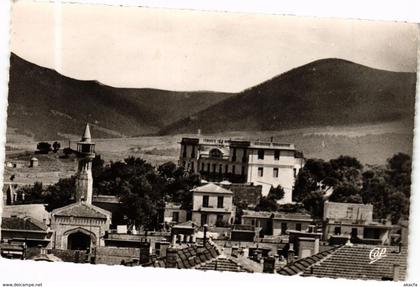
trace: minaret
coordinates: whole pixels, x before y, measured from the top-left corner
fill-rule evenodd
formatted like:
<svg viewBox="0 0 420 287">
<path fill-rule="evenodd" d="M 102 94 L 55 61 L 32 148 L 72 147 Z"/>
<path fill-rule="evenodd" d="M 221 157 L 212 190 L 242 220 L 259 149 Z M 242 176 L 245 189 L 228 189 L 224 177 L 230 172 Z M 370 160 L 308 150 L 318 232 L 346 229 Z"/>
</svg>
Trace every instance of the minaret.
<svg viewBox="0 0 420 287">
<path fill-rule="evenodd" d="M 87 124 L 83 135 L 81 141 L 77 143 L 78 158 L 78 170 L 76 178 L 76 202 L 84 201 L 87 203 L 92 204 L 93 183 L 92 170 L 92 161 L 95 156 L 95 144 L 91 140 L 91 135 L 90 131 L 89 124 Z"/>
</svg>

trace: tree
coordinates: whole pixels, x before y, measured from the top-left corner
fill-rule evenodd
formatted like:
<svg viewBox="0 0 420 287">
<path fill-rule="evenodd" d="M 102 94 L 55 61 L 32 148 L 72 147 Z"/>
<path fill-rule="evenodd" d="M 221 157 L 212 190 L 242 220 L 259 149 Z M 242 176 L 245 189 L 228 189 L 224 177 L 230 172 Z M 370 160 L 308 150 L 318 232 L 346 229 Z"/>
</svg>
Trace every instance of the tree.
<svg viewBox="0 0 420 287">
<path fill-rule="evenodd" d="M 410 156 L 406 154 L 402 153 L 398 153 L 388 160 L 387 169 L 388 167 L 388 180 L 390 184 L 405 194 L 405 196 L 409 198 L 411 193 L 410 191 L 411 187 L 411 169 L 412 171 L 411 165 L 412 165 Z"/>
<path fill-rule="evenodd" d="M 359 191 L 354 185 L 348 184 L 343 184 L 341 185 L 336 187 L 329 198 L 330 201 L 337 202 L 360 203 L 362 203 L 362 198 L 359 193 Z"/>
<path fill-rule="evenodd" d="M 25 204 L 29 203 L 33 204 L 38 203 L 44 203 L 43 192 L 43 187 L 41 182 L 34 182 L 36 183 L 32 186 L 24 186 L 20 188 L 17 192 L 18 203 L 21 204 Z"/>
<path fill-rule="evenodd" d="M 94 159 L 92 161 L 92 175 L 95 183 L 96 180 L 101 176 L 104 171 L 104 161 L 101 157 L 101 155 L 95 155 Z"/>
<path fill-rule="evenodd" d="M 305 209 L 310 212 L 312 217 L 316 219 L 321 219 L 323 216 L 324 201 L 324 196 L 322 192 L 320 191 L 315 191 L 311 193 L 305 196 L 305 197 L 302 201 L 303 204 Z"/>
<path fill-rule="evenodd" d="M 53 152 L 55 153 L 59 151 L 57 150 L 59 150 L 61 146 L 59 142 L 55 141 L 53 144 Z"/>
<path fill-rule="evenodd" d="M 406 195 L 402 192 L 397 191 L 397 192 L 392 193 L 389 198 L 389 212 L 390 218 L 392 223 L 395 224 L 401 219 L 406 219 L 409 213 L 409 199 L 405 196 Z"/>
<path fill-rule="evenodd" d="M 45 191 L 42 194 L 44 201 L 47 205 L 46 209 L 49 211 L 65 206 L 71 203 L 75 202 L 75 182 L 76 178 L 73 176 L 69 178 L 60 179 L 58 183 L 47 187 Z"/>
<path fill-rule="evenodd" d="M 47 154 L 52 150 L 51 148 L 51 144 L 50 144 L 46 142 L 39 142 L 37 145 L 37 149 L 38 151 L 36 152 L 43 154 Z"/>
<path fill-rule="evenodd" d="M 177 167 L 175 163 L 171 162 L 166 162 L 158 167 L 158 173 L 163 177 L 168 178 L 166 179 L 171 179 L 175 178 L 175 174 L 177 170 Z"/>
<path fill-rule="evenodd" d="M 376 167 L 363 173 L 363 186 L 361 192 L 363 203 L 373 205 L 373 217 L 379 219 L 386 218 L 388 213 L 388 207 L 390 192 L 390 187 L 387 182 L 386 177 L 386 172 L 384 169 Z"/>
<path fill-rule="evenodd" d="M 410 201 L 409 202 L 411 179 L 411 160 L 409 156 L 401 153 L 398 153 L 388 160 L 386 167 L 375 167 L 363 173 L 363 187 L 361 191 L 361 195 L 364 203 L 369 203 L 373 205 L 374 217 L 378 219 L 391 219 L 392 223 L 396 223 L 401 219 L 408 218 Z"/>
<path fill-rule="evenodd" d="M 32 186 L 26 186 L 17 191 L 19 195 L 25 194 L 24 199 L 20 195 L 20 203 L 25 204 L 42 203 L 46 204 L 46 210 L 51 211 L 57 208 L 62 207 L 71 203 L 75 201 L 75 177 L 60 179 L 56 184 L 48 186 L 47 188 L 43 187 L 42 183 L 37 182 Z"/>
<path fill-rule="evenodd" d="M 256 211 L 271 211 L 269 212 L 277 211 L 278 207 L 278 204 L 272 199 L 270 199 L 266 197 L 262 197 L 259 202 L 255 208 Z"/>
<path fill-rule="evenodd" d="M 269 192 L 267 196 L 268 199 L 271 199 L 275 201 L 278 201 L 284 198 L 285 192 L 283 188 L 280 185 L 276 187 L 271 187 Z"/>
</svg>

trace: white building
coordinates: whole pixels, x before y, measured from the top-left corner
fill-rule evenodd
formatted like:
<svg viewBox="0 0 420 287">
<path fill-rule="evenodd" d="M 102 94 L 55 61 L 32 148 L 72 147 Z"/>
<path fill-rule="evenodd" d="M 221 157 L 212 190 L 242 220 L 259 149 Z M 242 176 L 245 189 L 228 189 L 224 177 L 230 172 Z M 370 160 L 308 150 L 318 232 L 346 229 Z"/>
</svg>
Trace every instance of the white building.
<svg viewBox="0 0 420 287">
<path fill-rule="evenodd" d="M 235 211 L 233 204 L 233 192 L 211 183 L 208 184 L 198 187 L 192 190 L 193 194 L 193 200 L 192 221 L 199 226 L 206 224 L 210 226 L 220 226 L 229 225 L 234 223 Z"/>
<path fill-rule="evenodd" d="M 265 197 L 272 186 L 276 187 L 280 185 L 285 191 L 285 195 L 280 203 L 292 203 L 292 191 L 297 174 L 304 163 L 303 154 L 296 150 L 293 144 L 285 144 L 273 142 L 225 140 L 219 139 L 183 138 L 181 142 L 181 147 L 179 164 L 189 170 L 195 172 L 200 173 L 202 177 L 210 181 L 218 181 L 227 180 L 237 183 L 249 183 L 262 186 L 262 193 Z"/>
</svg>

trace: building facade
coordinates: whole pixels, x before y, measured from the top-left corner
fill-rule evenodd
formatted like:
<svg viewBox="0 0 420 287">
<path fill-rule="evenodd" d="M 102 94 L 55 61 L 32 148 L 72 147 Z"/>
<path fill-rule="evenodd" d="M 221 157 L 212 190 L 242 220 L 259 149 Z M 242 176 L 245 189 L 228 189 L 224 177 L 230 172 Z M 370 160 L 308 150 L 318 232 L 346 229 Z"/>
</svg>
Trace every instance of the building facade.
<svg viewBox="0 0 420 287">
<path fill-rule="evenodd" d="M 335 241 L 348 238 L 354 243 L 375 244 L 390 244 L 392 230 L 396 228 L 389 222 L 381 222 L 373 220 L 373 206 L 369 204 L 343 203 L 325 201 L 324 206 L 323 229 L 324 240 Z"/>
<path fill-rule="evenodd" d="M 212 183 L 208 183 L 208 184 L 198 187 L 192 190 L 193 194 L 193 201 L 192 220 L 197 226 L 202 226 L 206 224 L 210 226 L 224 226 L 232 224 L 234 223 L 235 209 L 233 205 L 233 193 L 230 191 Z"/>
<path fill-rule="evenodd" d="M 274 212 L 262 211 L 244 210 L 241 219 L 241 224 L 248 225 L 256 227 L 261 228 L 261 232 L 266 235 L 272 235 L 276 236 L 283 235 L 287 235 L 287 232 L 291 230 L 300 231 L 306 231 L 313 224 L 313 220 L 309 214 L 300 212 Z"/>
<path fill-rule="evenodd" d="M 164 223 L 170 224 L 171 223 L 183 223 L 187 221 L 187 211 L 188 210 L 182 209 L 181 204 L 173 203 L 175 202 L 166 202 L 165 204 L 164 217 Z"/>
<path fill-rule="evenodd" d="M 200 173 L 203 178 L 210 181 L 219 181 L 227 180 L 234 183 L 251 183 L 262 186 L 262 194 L 266 197 L 271 187 L 283 186 L 286 194 L 280 203 L 292 203 L 292 190 L 297 174 L 304 163 L 302 153 L 298 152 L 292 144 L 285 144 L 273 142 L 267 142 L 255 141 L 257 142 L 218 139 L 183 138 L 181 144 L 179 164 L 188 170 L 193 172 Z"/>
<path fill-rule="evenodd" d="M 91 140 L 91 135 L 89 125 L 87 124 L 81 140 L 77 145 L 78 157 L 78 171 L 76 177 L 76 190 L 75 203 L 56 209 L 51 212 L 51 227 L 54 231 L 54 249 L 87 250 L 91 250 L 98 247 L 104 246 L 104 236 L 109 230 L 111 224 L 112 214 L 108 211 L 96 206 L 92 205 L 92 192 L 93 188 L 92 169 L 92 160 L 95 156 L 95 145 Z"/>
</svg>

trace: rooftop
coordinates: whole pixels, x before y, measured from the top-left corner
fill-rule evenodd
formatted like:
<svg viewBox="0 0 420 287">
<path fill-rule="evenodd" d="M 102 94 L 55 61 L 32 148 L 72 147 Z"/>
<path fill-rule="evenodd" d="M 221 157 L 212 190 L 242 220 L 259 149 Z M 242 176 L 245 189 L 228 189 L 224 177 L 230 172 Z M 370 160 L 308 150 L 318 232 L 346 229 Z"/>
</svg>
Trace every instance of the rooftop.
<svg viewBox="0 0 420 287">
<path fill-rule="evenodd" d="M 2 217 L 1 225 L 1 229 L 19 230 L 28 231 L 37 231 L 44 232 L 48 229 L 46 225 L 32 218 L 28 217 L 23 218 L 17 217 Z"/>
<path fill-rule="evenodd" d="M 177 249 L 176 260 L 176 268 L 181 269 L 215 270 L 218 271 L 245 272 L 253 272 L 243 266 L 232 258 L 228 258 L 219 250 L 215 244 L 208 240 L 203 247 L 195 244 Z M 162 257 L 153 262 L 145 266 L 161 267 L 166 268 L 166 257 Z"/>
<path fill-rule="evenodd" d="M 66 216 L 70 217 L 72 216 L 76 217 L 93 218 L 97 218 L 106 219 L 111 217 L 111 213 L 108 211 L 93 205 L 89 204 L 85 202 L 77 202 L 72 204 L 56 209 L 52 211 L 52 216 Z"/>
<path fill-rule="evenodd" d="M 208 183 L 204 185 L 193 189 L 191 190 L 194 192 L 212 193 L 217 194 L 233 194 L 233 192 L 217 185 L 212 183 Z"/>
<path fill-rule="evenodd" d="M 238 147 L 259 148 L 274 149 L 291 150 L 295 150 L 295 145 L 287 143 L 282 143 L 271 141 L 265 141 L 257 140 L 253 141 L 247 140 L 237 140 L 218 138 L 182 138 L 181 143 L 190 144 L 196 144 L 215 145 L 220 147 L 227 146 L 225 147 L 232 146 Z"/>
<path fill-rule="evenodd" d="M 212 260 L 216 258 L 221 254 L 217 247 L 213 243 L 207 242 L 204 246 L 200 246 L 193 244 L 189 246 L 181 247 L 176 250 L 176 268 L 181 269 L 191 269 L 197 267 L 206 262 Z M 146 266 L 161 267 L 166 268 L 166 257 L 160 257 L 154 262 Z"/>
<path fill-rule="evenodd" d="M 407 264 L 407 248 L 405 247 L 388 246 L 356 245 L 344 245 L 339 247 L 316 254 L 296 261 L 279 270 L 278 273 L 284 275 L 295 275 L 336 278 L 372 280 L 392 280 L 394 273 L 394 265 L 400 266 L 400 269 L 397 280 L 405 280 Z M 386 252 L 384 256 L 376 261 L 371 262 L 370 253 L 375 248 L 385 248 Z"/>
<path fill-rule="evenodd" d="M 263 211 L 243 210 L 243 214 L 242 217 L 252 217 L 265 218 L 269 218 L 274 215 L 274 219 L 293 219 L 312 220 L 311 215 L 307 213 L 299 212 L 285 212 L 277 211 L 275 212 Z"/>
</svg>

